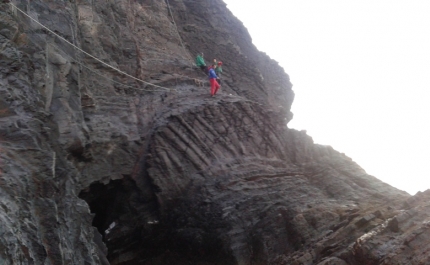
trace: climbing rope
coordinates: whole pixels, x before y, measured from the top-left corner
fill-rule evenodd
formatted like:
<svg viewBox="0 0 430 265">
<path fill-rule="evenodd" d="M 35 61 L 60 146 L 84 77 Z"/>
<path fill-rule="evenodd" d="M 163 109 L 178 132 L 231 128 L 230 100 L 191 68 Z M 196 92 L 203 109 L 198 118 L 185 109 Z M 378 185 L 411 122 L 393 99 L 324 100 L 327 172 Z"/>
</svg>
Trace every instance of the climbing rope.
<svg viewBox="0 0 430 265">
<path fill-rule="evenodd" d="M 188 53 L 188 52 L 184 45 L 181 37 L 176 23 L 174 18 L 172 10 L 169 3 L 169 0 L 166 0 L 167 6 L 173 22 L 176 30 L 176 32 L 179 38 L 181 44 L 186 53 Z M 189 52 L 190 58 L 193 58 L 193 57 Z M 190 63 L 194 66 L 196 64 L 192 63 Z M 207 76 L 204 74 L 203 74 L 203 75 Z M 190 60 L 193 61 L 192 59 Z"/>
<path fill-rule="evenodd" d="M 170 15 L 171 17 L 176 30 L 176 32 L 177 34 L 182 47 L 183 47 L 184 51 L 189 54 L 186 48 L 185 47 L 181 37 L 179 33 L 179 31 L 173 15 L 169 2 L 169 0 L 166 0 L 167 6 L 169 10 Z M 189 57 L 192 58 L 192 56 Z"/>
<path fill-rule="evenodd" d="M 166 0 L 167 6 L 169 10 L 169 12 L 171 17 L 176 30 L 176 32 L 178 36 L 179 40 L 181 44 L 181 45 L 186 53 L 188 53 L 191 59 L 191 62 L 193 61 L 192 59 L 193 57 L 188 51 L 185 47 L 183 43 L 182 38 L 180 34 L 176 23 L 174 18 L 172 10 L 169 3 L 169 0 Z M 192 63 L 190 64 L 194 66 L 196 64 Z M 206 76 L 205 74 L 202 75 Z"/>
<path fill-rule="evenodd" d="M 94 59 L 99 62 L 120 73 L 135 80 L 154 87 L 163 89 L 165 90 L 157 90 L 151 89 L 153 90 L 139 88 L 122 83 L 114 80 L 81 63 L 80 61 L 73 57 L 69 55 L 67 55 L 70 59 L 83 67 L 96 74 L 100 76 L 117 84 L 123 85 L 123 86 L 139 90 L 152 92 L 163 91 L 176 91 L 176 89 L 169 88 L 153 84 L 140 79 L 130 75 L 122 71 L 86 52 L 64 38 L 54 32 L 33 18 L 13 4 L 11 3 L 9 4 L 15 8 L 23 14 L 55 36 L 62 40 L 73 47 L 77 50 Z M 201 84 L 206 82 L 199 79 L 177 74 L 179 76 L 186 79 L 193 80 L 197 84 Z M 172 56 L 171 54 L 156 52 L 155 53 L 168 55 Z M 177 33 L 180 39 L 179 33 L 176 27 Z M 181 38 L 182 47 L 185 49 L 183 45 Z M 58 47 L 55 47 L 59 50 L 62 50 Z M 29 26 L 29 27 L 31 31 L 31 26 Z M 54 44 L 50 44 L 51 46 Z"/>
<path fill-rule="evenodd" d="M 67 57 L 70 61 L 75 63 L 95 74 L 113 83 L 129 88 L 148 92 L 166 92 L 166 90 L 146 89 L 133 86 L 120 82 L 117 81 L 100 73 L 100 72 L 82 63 L 77 59 L 63 51 L 60 47 L 53 43 L 49 43 L 33 30 L 31 29 L 31 25 L 28 24 L 28 23 L 24 23 L 30 28 L 27 29 L 31 32 L 32 32 L 34 37 L 39 38 L 39 41 L 40 40 L 53 48 L 63 56 Z"/>
<path fill-rule="evenodd" d="M 69 59 L 69 60 L 74 62 L 78 64 L 82 67 L 99 76 L 102 77 L 107 80 L 112 82 L 113 83 L 124 86 L 125 87 L 140 90 L 150 92 L 166 92 L 166 90 L 147 89 L 135 87 L 135 86 L 128 85 L 117 81 L 104 75 L 93 69 L 92 68 L 85 65 L 76 59 L 71 56 L 67 54 L 65 54 Z M 57 45 L 50 43 L 47 44 L 54 48 L 58 50 L 56 51 L 61 51 L 61 50 Z M 172 89 L 170 90 L 175 90 L 173 89 Z"/>
<path fill-rule="evenodd" d="M 49 28 L 42 24 L 22 10 L 13 4 L 9 3 L 10 5 L 27 17 L 45 29 L 52 34 L 60 39 L 73 47 L 77 50 L 90 57 L 108 67 L 126 76 L 135 80 L 151 86 L 167 90 L 169 91 L 173 89 L 161 86 L 160 86 L 150 83 L 126 73 L 115 67 L 105 62 L 94 56 L 83 50 L 51 30 Z"/>
<path fill-rule="evenodd" d="M 154 87 L 164 89 L 162 90 L 152 90 L 139 88 L 122 83 L 114 80 L 85 65 L 75 58 L 67 54 L 65 55 L 71 60 L 83 67 L 96 74 L 112 82 L 126 87 L 150 92 L 177 91 L 176 89 L 169 88 L 150 83 L 126 73 L 115 67 L 86 52 L 42 24 L 12 3 L 9 3 L 10 5 L 24 15 L 61 40 L 73 47 L 77 50 L 86 55 L 101 63 L 106 66 L 132 79 L 140 82 Z M 169 0 L 166 0 L 173 22 L 176 28 L 176 31 L 180 40 L 181 44 L 185 51 L 187 51 L 184 46 L 181 38 L 176 24 L 174 20 L 172 11 L 169 4 Z M 177 76 L 192 80 L 198 84 L 208 83 L 207 82 L 196 78 L 191 78 L 187 76 L 177 74 Z M 249 102 L 263 106 L 264 104 L 236 95 L 230 95 L 230 96 L 242 99 L 244 101 Z M 62 51 L 59 47 L 53 44 L 48 44 L 55 48 L 59 51 Z M 35 37 L 37 34 L 29 27 L 31 31 L 35 33 Z"/>
</svg>

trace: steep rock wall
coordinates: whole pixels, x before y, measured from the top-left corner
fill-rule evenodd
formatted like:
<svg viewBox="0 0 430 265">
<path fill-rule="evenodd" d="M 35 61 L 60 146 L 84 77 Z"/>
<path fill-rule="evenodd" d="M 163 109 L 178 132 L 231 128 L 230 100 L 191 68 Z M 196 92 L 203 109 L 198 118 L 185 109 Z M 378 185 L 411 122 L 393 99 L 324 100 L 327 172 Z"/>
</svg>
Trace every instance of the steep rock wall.
<svg viewBox="0 0 430 265">
<path fill-rule="evenodd" d="M 52 34 L 8 4 L 0 4 L 0 120 L 1 154 L 0 199 L 0 264 L 319 264 L 360 264 L 379 261 L 368 246 L 372 241 L 356 241 L 366 233 L 389 222 L 392 234 L 411 229 L 425 233 L 421 226 L 404 223 L 400 210 L 414 211 L 426 197 L 422 196 L 406 207 L 403 201 L 409 196 L 368 175 L 349 158 L 326 146 L 315 145 L 306 133 L 288 129 L 287 124 L 292 117 L 290 109 L 294 96 L 289 78 L 277 63 L 255 49 L 246 30 L 221 1 L 157 1 L 153 0 L 107 1 L 11 1 L 16 6 L 78 47 L 130 75 L 169 90 L 142 83 L 100 63 Z M 191 63 L 196 52 L 204 52 L 206 59 L 218 58 L 225 63 L 221 93 L 214 98 L 210 98 L 206 76 Z M 383 233 L 379 231 L 366 236 L 375 240 Z M 417 221 L 427 218 L 425 214 L 414 214 Z M 383 257 L 393 254 L 384 247 Z"/>
</svg>

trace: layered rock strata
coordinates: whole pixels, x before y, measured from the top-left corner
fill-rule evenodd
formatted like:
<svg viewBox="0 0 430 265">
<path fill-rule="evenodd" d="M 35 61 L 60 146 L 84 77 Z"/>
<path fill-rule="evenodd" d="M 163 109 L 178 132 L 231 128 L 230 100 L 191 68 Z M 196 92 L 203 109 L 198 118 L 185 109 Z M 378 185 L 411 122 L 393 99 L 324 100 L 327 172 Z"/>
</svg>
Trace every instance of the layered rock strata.
<svg viewBox="0 0 430 265">
<path fill-rule="evenodd" d="M 255 48 L 245 28 L 227 9 L 222 1 L 151 0 L 121 1 L 38 1 L 11 1 L 33 19 L 27 17 L 10 4 L 0 4 L 0 167 L 0 264 L 327 264 L 428 264 L 427 193 L 412 197 L 370 176 L 349 158 L 327 146 L 315 145 L 307 134 L 286 127 L 293 115 L 290 110 L 294 97 L 289 78 L 278 64 Z M 221 92 L 214 98 L 210 98 L 206 76 L 192 63 L 196 52 L 204 52 L 206 59 L 218 58 L 225 63 Z M 35 20 L 70 42 L 73 46 L 51 33 Z M 80 49 L 102 60 L 104 64 L 82 53 Z"/>
</svg>

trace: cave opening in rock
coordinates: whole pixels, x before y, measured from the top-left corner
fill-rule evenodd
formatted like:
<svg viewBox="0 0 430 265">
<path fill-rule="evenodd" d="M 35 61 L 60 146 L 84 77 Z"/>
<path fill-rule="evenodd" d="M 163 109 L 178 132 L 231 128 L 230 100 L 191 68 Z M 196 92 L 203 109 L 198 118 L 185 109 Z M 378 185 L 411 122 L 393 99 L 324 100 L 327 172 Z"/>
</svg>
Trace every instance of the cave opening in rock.
<svg viewBox="0 0 430 265">
<path fill-rule="evenodd" d="M 105 185 L 103 183 L 97 182 L 90 185 L 88 191 L 82 191 L 79 195 L 79 197 L 85 200 L 90 207 L 92 215 L 94 214 L 92 225 L 97 228 L 100 234 L 104 237 L 110 226 L 115 226 L 115 220 L 127 211 L 123 206 L 125 197 L 127 196 L 126 187 L 123 186 L 124 180 L 113 180 Z"/>
<path fill-rule="evenodd" d="M 107 258 L 111 264 L 144 264 L 143 260 L 156 254 L 157 245 L 151 244 L 153 238 L 160 233 L 158 228 L 157 207 L 156 201 L 152 195 L 146 195 L 141 192 L 132 178 L 126 176 L 122 179 L 118 180 L 111 180 L 107 185 L 99 182 L 92 183 L 88 188 L 80 192 L 79 197 L 85 200 L 89 205 L 91 212 L 94 216 L 92 224 L 98 231 L 102 235 L 103 241 L 108 249 Z"/>
<path fill-rule="evenodd" d="M 144 191 L 138 188 L 134 180 L 127 176 L 119 180 L 112 180 L 107 184 L 97 182 L 93 183 L 86 189 L 80 192 L 79 197 L 87 202 L 94 217 L 92 224 L 101 235 L 108 252 L 102 254 L 107 257 L 105 264 L 118 265 L 155 265 L 174 264 L 178 265 L 193 264 L 205 264 L 209 265 L 220 264 L 237 264 L 231 252 L 223 247 L 226 239 L 222 240 L 216 230 L 218 217 L 213 216 L 220 210 L 211 208 L 197 196 L 190 199 L 179 199 L 170 205 L 162 217 L 153 189 L 149 188 Z M 100 249 L 105 248 L 101 242 L 97 242 L 97 234 L 94 241 Z M 194 227 L 196 222 L 202 224 Z"/>
</svg>

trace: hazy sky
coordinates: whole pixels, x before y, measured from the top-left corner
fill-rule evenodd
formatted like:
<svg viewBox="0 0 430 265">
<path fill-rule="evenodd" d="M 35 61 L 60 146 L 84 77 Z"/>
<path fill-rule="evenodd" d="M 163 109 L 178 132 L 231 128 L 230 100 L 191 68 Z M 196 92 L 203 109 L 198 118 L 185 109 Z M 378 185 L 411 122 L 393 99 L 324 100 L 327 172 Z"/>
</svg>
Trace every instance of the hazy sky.
<svg viewBox="0 0 430 265">
<path fill-rule="evenodd" d="M 279 62 L 290 76 L 296 96 L 292 110 L 295 115 L 288 127 L 306 130 L 316 143 L 333 146 L 337 150 L 347 154 L 370 174 L 396 187 L 412 194 L 430 188 L 430 7 L 430 0 L 268 0 L 264 1 L 224 0 L 230 9 L 247 27 L 257 47 Z"/>
</svg>

